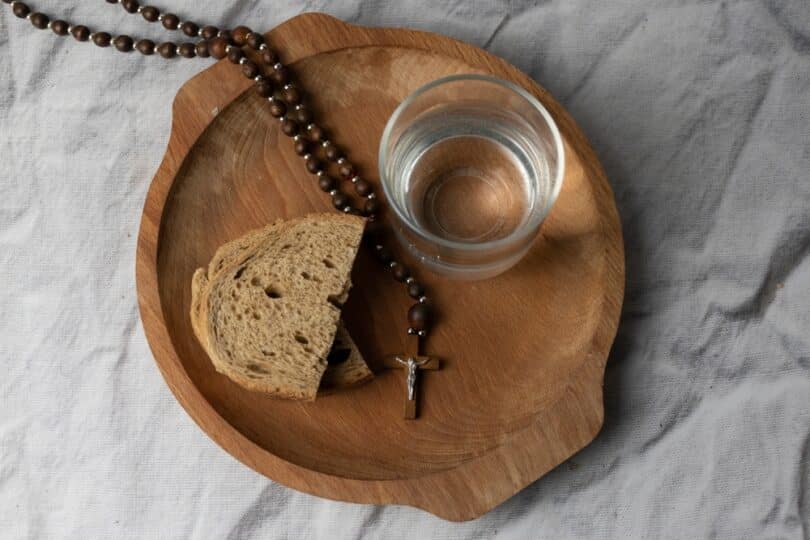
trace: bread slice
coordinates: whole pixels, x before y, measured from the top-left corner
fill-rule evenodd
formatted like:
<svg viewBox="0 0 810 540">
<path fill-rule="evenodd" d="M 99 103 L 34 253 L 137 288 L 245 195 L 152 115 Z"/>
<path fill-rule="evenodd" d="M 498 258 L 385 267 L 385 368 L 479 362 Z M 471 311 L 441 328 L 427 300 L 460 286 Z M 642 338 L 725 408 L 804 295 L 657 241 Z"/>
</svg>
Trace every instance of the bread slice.
<svg viewBox="0 0 810 540">
<path fill-rule="evenodd" d="M 346 299 L 351 285 L 349 275 L 362 235 L 364 220 L 353 216 L 327 214 L 309 216 L 275 224 L 252 232 L 219 248 L 207 269 L 199 268 L 193 276 L 191 318 L 193 329 L 217 370 L 244 387 L 284 398 L 313 399 L 325 370 L 334 339 L 342 305 Z M 368 378 L 371 374 L 352 342 L 349 358 L 333 367 L 340 372 L 330 377 L 327 385 L 356 383 Z"/>
</svg>

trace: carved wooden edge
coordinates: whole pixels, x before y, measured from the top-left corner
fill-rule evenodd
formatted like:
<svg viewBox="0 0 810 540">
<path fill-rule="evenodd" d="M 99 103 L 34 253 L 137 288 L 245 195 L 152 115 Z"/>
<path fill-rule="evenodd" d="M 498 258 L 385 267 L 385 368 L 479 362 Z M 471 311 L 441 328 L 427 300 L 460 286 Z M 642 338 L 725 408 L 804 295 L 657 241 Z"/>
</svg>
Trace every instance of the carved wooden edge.
<svg viewBox="0 0 810 540">
<path fill-rule="evenodd" d="M 440 51 L 523 86 L 538 98 L 553 116 L 570 148 L 579 154 L 587 177 L 591 180 L 606 242 L 607 296 L 602 299 L 602 320 L 593 337 L 592 346 L 563 395 L 543 415 L 543 419 L 514 434 L 500 446 L 457 467 L 419 477 L 396 480 L 363 480 L 339 477 L 307 469 L 279 458 L 246 438 L 215 411 L 189 377 L 175 351 L 163 315 L 157 277 L 158 237 L 163 210 L 175 177 L 187 153 L 219 111 L 227 106 L 251 85 L 223 60 L 191 79 L 179 90 L 173 105 L 173 124 L 166 154 L 147 193 L 139 234 L 136 261 L 136 278 L 140 312 L 148 342 L 167 385 L 195 422 L 222 448 L 253 469 L 286 486 L 321 497 L 367 504 L 403 504 L 420 508 L 450 521 L 472 520 L 495 507 L 587 445 L 601 429 L 604 414 L 602 392 L 605 362 L 618 326 L 624 290 L 624 256 L 620 222 L 612 193 L 604 172 L 585 136 L 561 105 L 531 79 L 505 61 L 474 46 L 439 35 L 404 29 L 367 28 L 348 24 L 327 15 L 310 13 L 297 16 L 265 34 L 285 53 L 288 64 L 318 53 L 363 46 L 393 46 Z M 571 451 L 554 453 L 544 441 L 551 438 L 563 440 Z M 182 116 L 185 124 L 181 129 L 176 120 Z M 215 87 L 206 82 L 211 79 L 218 81 Z M 462 499 L 454 495 L 461 492 L 468 495 Z M 314 31 L 319 39 L 310 39 Z"/>
</svg>

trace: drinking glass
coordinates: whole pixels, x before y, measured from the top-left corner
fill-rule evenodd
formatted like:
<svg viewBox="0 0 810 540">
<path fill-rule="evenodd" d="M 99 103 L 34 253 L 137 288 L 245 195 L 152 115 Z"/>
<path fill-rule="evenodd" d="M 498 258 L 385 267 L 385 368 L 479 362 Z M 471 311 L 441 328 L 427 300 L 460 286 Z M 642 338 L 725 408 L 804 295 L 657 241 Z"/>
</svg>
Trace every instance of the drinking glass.
<svg viewBox="0 0 810 540">
<path fill-rule="evenodd" d="M 398 239 L 429 269 L 452 278 L 465 279 L 483 279 L 504 272 L 518 262 L 528 250 L 560 191 L 564 170 L 563 144 L 558 128 L 548 112 L 535 97 L 516 85 L 493 77 L 472 74 L 446 77 L 420 87 L 399 105 L 387 123 L 379 147 L 379 169 L 381 182 L 392 212 Z"/>
</svg>

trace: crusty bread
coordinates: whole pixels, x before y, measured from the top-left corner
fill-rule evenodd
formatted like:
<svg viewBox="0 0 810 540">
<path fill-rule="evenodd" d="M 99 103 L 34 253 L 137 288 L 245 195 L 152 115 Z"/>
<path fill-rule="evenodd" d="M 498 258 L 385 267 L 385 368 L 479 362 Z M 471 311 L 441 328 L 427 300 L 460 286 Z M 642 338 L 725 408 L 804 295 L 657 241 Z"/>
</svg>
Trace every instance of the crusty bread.
<svg viewBox="0 0 810 540">
<path fill-rule="evenodd" d="M 193 276 L 191 316 L 192 328 L 217 369 L 244 387 L 280 397 L 295 399 L 313 399 L 325 370 L 336 332 L 341 306 L 347 297 L 350 286 L 349 274 L 359 245 L 364 223 L 361 218 L 335 214 L 309 216 L 275 224 L 252 232 L 219 248 L 207 269 L 199 268 Z M 330 377 L 326 387 L 362 381 L 371 374 L 354 346 L 349 360 L 336 364 L 334 369 L 346 372 Z"/>
</svg>

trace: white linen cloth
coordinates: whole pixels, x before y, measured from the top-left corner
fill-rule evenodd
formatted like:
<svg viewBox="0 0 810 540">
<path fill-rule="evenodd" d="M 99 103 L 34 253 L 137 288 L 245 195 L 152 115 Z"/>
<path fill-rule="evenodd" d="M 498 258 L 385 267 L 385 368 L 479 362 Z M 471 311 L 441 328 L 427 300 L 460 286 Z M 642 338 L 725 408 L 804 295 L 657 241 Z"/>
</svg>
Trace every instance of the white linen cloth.
<svg viewBox="0 0 810 540">
<path fill-rule="evenodd" d="M 173 61 L 122 54 L 40 31 L 0 7 L 0 363 L 0 538 L 388 538 L 807 538 L 810 533 L 810 11 L 804 0 L 650 1 L 551 0 L 542 2 L 351 1 L 341 2 L 166 0 L 156 5 L 195 21 L 267 29 L 305 10 L 320 10 L 359 24 L 410 27 L 444 33 L 490 49 L 525 70 L 560 100 L 580 123 L 606 168 L 622 216 L 627 254 L 627 293 L 619 332 L 606 373 L 606 426 L 591 446 L 486 516 L 469 523 L 452 524 L 411 508 L 364 506 L 327 501 L 284 488 L 246 468 L 210 441 L 174 400 L 152 360 L 138 316 L 134 282 L 136 236 L 143 199 L 169 138 L 171 101 L 178 88 L 210 61 Z M 31 0 L 31 5 L 55 17 L 146 37 L 165 38 L 161 29 L 102 1 Z"/>
</svg>

